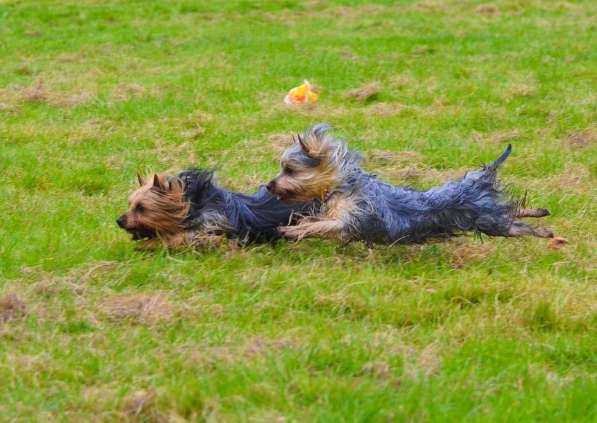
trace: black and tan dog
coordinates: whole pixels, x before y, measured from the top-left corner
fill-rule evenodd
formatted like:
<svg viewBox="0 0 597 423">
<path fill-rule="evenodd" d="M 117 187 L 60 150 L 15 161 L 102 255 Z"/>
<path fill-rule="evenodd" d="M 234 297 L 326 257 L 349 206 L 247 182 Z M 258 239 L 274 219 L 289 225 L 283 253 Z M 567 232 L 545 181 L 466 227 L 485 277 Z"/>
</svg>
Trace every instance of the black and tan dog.
<svg viewBox="0 0 597 423">
<path fill-rule="evenodd" d="M 320 200 L 323 204 L 319 212 L 303 219 L 296 225 L 280 228 L 281 232 L 288 238 L 322 237 L 335 238 L 345 241 L 361 240 L 370 243 L 395 243 L 420 242 L 432 238 L 443 238 L 469 231 L 495 236 L 514 237 L 529 235 L 540 237 L 553 237 L 549 229 L 532 226 L 518 219 L 525 217 L 543 217 L 550 213 L 545 209 L 524 209 L 520 202 L 509 200 L 502 193 L 496 181 L 497 169 L 511 153 L 511 146 L 495 161 L 479 170 L 469 172 L 460 180 L 451 182 L 424 192 L 391 185 L 362 170 L 360 166 L 360 156 L 349 149 L 345 143 L 333 138 L 327 125 L 321 124 L 313 127 L 297 138 L 295 143 L 284 152 L 281 160 L 282 172 L 268 184 L 268 189 L 280 199 L 288 202 Z"/>
<path fill-rule="evenodd" d="M 202 241 L 211 236 L 224 236 L 235 239 L 244 244 L 254 242 L 269 242 L 282 237 L 277 227 L 290 224 L 298 213 L 313 214 L 313 204 L 288 204 L 280 201 L 262 186 L 255 194 L 249 195 L 228 191 L 214 183 L 213 171 L 202 169 L 192 169 L 181 172 L 174 176 L 156 174 L 150 178 L 138 177 L 139 187 L 129 196 L 129 210 L 117 219 L 117 224 L 131 234 L 134 241 L 142 241 L 141 247 L 148 248 L 164 245 L 170 248 L 190 247 L 201 245 Z"/>
</svg>

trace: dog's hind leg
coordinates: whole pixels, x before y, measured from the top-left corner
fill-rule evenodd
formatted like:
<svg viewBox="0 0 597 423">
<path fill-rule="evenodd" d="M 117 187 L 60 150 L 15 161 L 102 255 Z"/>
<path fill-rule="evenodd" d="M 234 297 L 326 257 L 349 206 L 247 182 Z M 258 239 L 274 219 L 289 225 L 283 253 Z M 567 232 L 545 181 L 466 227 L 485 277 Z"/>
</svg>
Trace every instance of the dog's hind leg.
<svg viewBox="0 0 597 423">
<path fill-rule="evenodd" d="M 338 238 L 341 231 L 344 225 L 340 220 L 332 219 L 328 219 L 314 220 L 308 219 L 296 225 L 279 227 L 278 230 L 287 238 L 299 240 L 309 237 L 324 238 Z"/>
<path fill-rule="evenodd" d="M 550 213 L 547 209 L 543 208 L 522 208 L 517 211 L 515 217 L 519 218 L 530 217 L 538 218 L 548 216 L 550 215 Z"/>
<path fill-rule="evenodd" d="M 526 236 L 532 236 L 544 238 L 551 238 L 554 236 L 553 232 L 549 229 L 541 227 L 534 227 L 525 223 L 521 221 L 513 221 L 508 231 L 507 236 L 515 237 Z"/>
</svg>

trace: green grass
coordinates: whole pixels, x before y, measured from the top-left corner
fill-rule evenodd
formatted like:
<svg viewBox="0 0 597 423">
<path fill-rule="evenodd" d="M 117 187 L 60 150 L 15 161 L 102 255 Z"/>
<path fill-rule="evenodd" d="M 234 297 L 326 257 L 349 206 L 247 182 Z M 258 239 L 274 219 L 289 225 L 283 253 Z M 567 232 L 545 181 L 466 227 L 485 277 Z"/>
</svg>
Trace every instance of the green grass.
<svg viewBox="0 0 597 423">
<path fill-rule="evenodd" d="M 348 0 L 331 2 L 269 1 L 0 1 L 0 421 L 364 421 L 597 421 L 596 202 L 597 195 L 595 3 L 590 1 L 496 1 L 497 13 L 483 13 L 476 1 L 436 0 L 364 3 Z M 320 121 L 332 123 L 351 146 L 369 155 L 377 150 L 393 157 L 367 165 L 389 180 L 425 188 L 496 157 L 510 141 L 515 151 L 502 170 L 502 178 L 516 194 L 527 191 L 531 204 L 553 211 L 545 223 L 570 242 L 560 250 L 548 249 L 545 239 L 461 239 L 439 244 L 374 248 L 314 240 L 238 249 L 231 245 L 204 252 L 140 253 L 114 220 L 123 211 L 137 171 L 175 171 L 190 165 L 216 166 L 222 184 L 248 192 L 277 173 L 278 138 Z M 285 92 L 306 78 L 321 88 L 320 105 L 312 111 L 290 110 L 281 104 Z M 373 81 L 381 83 L 379 96 L 364 104 L 348 100 L 343 93 Z"/>
</svg>

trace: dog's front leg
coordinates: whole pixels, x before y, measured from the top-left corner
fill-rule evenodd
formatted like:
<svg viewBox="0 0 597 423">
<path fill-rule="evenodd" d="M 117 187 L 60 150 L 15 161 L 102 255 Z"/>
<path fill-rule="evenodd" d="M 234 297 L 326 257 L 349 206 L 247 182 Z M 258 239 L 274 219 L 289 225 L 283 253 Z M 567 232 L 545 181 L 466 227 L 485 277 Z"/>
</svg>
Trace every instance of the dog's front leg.
<svg viewBox="0 0 597 423">
<path fill-rule="evenodd" d="M 339 238 L 339 235 L 343 227 L 342 221 L 335 219 L 327 219 L 313 220 L 309 219 L 308 221 L 304 221 L 296 225 L 279 227 L 278 229 L 282 235 L 286 237 L 286 238 L 300 240 L 307 237 L 330 238 Z"/>
<path fill-rule="evenodd" d="M 192 246 L 192 233 L 188 232 L 182 232 L 175 234 L 161 237 L 161 238 L 148 239 L 139 241 L 136 248 L 141 251 L 150 251 L 159 249 L 164 247 L 173 250 L 177 250 L 186 248 Z"/>
<path fill-rule="evenodd" d="M 163 243 L 162 240 L 156 238 L 154 239 L 146 239 L 138 241 L 136 245 L 135 244 L 135 249 L 139 251 L 153 251 L 163 247 Z"/>
</svg>

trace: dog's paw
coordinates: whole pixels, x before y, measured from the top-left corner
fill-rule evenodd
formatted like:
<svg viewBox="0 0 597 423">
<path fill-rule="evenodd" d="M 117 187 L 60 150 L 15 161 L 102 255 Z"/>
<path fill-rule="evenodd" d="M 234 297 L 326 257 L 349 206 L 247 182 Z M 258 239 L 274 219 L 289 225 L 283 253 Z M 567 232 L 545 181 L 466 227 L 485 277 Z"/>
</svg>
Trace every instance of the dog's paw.
<svg viewBox="0 0 597 423">
<path fill-rule="evenodd" d="M 154 239 L 146 239 L 144 240 L 137 241 L 137 242 L 135 246 L 135 250 L 140 251 L 154 251 L 158 249 L 164 245 L 158 240 Z"/>
<path fill-rule="evenodd" d="M 301 231 L 297 229 L 297 226 L 280 226 L 282 227 L 278 227 L 278 230 L 282 236 L 288 239 L 297 240 L 301 239 Z"/>
</svg>

